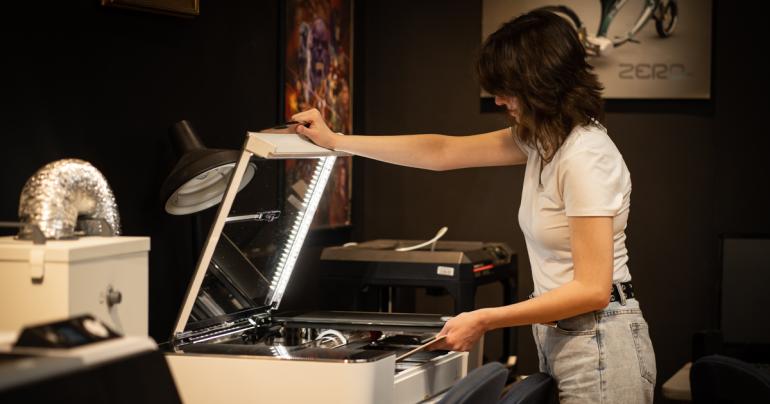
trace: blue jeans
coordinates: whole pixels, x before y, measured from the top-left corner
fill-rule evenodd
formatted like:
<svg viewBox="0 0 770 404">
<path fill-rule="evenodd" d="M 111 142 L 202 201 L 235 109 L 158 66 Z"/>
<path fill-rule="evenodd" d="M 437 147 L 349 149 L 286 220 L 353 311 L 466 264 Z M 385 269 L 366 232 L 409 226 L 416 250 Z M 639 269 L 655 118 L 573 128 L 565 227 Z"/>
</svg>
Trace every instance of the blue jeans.
<svg viewBox="0 0 770 404">
<path fill-rule="evenodd" d="M 624 305 L 619 302 L 611 302 L 606 308 L 559 321 L 555 325 L 533 324 L 533 332 L 538 351 L 540 371 L 550 374 L 556 380 L 559 390 L 559 396 L 561 404 L 584 403 L 652 403 L 656 374 L 655 356 L 648 332 L 648 326 L 635 299 L 627 299 Z"/>
</svg>

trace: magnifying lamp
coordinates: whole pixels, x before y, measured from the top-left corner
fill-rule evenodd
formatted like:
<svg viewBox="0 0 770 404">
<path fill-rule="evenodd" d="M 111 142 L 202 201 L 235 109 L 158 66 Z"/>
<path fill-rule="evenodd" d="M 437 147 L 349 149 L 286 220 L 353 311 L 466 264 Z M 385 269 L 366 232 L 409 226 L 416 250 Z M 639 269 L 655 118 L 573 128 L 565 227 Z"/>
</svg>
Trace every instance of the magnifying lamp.
<svg viewBox="0 0 770 404">
<path fill-rule="evenodd" d="M 161 200 L 165 205 L 166 212 L 175 215 L 185 215 L 198 212 L 220 203 L 225 192 L 233 170 L 240 155 L 240 151 L 234 150 L 210 149 L 205 147 L 188 121 L 182 120 L 171 127 L 169 133 L 172 142 L 180 157 L 176 165 L 164 182 L 161 188 Z M 238 190 L 242 190 L 254 176 L 256 166 L 250 162 L 246 169 Z"/>
</svg>

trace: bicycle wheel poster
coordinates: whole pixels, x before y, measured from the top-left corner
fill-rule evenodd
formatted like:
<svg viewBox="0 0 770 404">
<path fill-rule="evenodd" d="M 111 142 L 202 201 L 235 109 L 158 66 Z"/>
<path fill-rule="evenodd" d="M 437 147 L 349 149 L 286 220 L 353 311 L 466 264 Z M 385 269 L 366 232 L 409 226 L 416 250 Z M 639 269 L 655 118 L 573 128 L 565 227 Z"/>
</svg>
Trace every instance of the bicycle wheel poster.
<svg viewBox="0 0 770 404">
<path fill-rule="evenodd" d="M 284 117 L 288 122 L 293 114 L 311 108 L 318 109 L 332 130 L 348 134 L 352 133 L 352 83 L 353 61 L 352 0 L 286 0 L 284 80 Z M 312 227 L 316 229 L 346 226 L 350 224 L 351 212 L 351 180 L 352 158 L 337 158 L 335 167 L 317 211 Z M 316 166 L 316 160 L 287 160 L 285 167 L 286 198 L 289 202 L 297 203 L 309 181 Z"/>
<path fill-rule="evenodd" d="M 526 12 L 542 7 L 554 12 L 566 19 L 576 29 L 588 55 L 588 59 L 605 88 L 603 97 L 611 99 L 711 99 L 712 0 L 515 0 L 483 0 L 482 25 L 482 40 L 508 20 Z"/>
</svg>

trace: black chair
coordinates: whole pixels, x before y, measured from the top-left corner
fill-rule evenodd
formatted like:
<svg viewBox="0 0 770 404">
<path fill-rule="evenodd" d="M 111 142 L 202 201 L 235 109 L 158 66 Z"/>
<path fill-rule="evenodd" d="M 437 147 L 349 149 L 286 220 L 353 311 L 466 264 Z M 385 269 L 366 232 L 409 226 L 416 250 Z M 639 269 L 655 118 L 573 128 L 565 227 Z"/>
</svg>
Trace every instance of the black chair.
<svg viewBox="0 0 770 404">
<path fill-rule="evenodd" d="M 456 383 L 443 397 L 438 404 L 465 404 L 488 403 L 497 403 L 501 394 L 508 375 L 508 371 L 503 365 L 498 362 L 490 362 L 470 372 L 467 376 Z"/>
<path fill-rule="evenodd" d="M 549 375 L 545 373 L 535 373 L 513 384 L 508 392 L 499 402 L 499 404 L 558 404 L 558 391 L 554 379 Z"/>
<path fill-rule="evenodd" d="M 693 403 L 698 404 L 721 403 L 770 403 L 770 373 L 764 371 L 749 363 L 734 358 L 718 355 L 709 355 L 701 358 L 692 365 L 690 373 L 690 380 Z"/>
</svg>

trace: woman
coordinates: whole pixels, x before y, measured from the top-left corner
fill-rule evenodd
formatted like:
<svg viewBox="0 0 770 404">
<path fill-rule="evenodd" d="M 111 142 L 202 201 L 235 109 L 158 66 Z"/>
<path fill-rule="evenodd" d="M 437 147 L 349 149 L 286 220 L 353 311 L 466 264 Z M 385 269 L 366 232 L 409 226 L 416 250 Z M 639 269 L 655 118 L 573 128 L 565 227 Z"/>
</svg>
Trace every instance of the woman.
<svg viewBox="0 0 770 404">
<path fill-rule="evenodd" d="M 651 403 L 656 375 L 655 359 L 646 324 L 630 283 L 624 232 L 629 212 L 631 185 L 629 173 L 621 155 L 598 120 L 602 117 L 601 86 L 585 60 L 585 52 L 574 29 L 560 16 L 537 9 L 503 25 L 484 42 L 477 65 L 482 86 L 494 96 L 497 105 L 504 106 L 511 119 L 511 128 L 470 136 L 414 135 L 392 136 L 344 136 L 331 132 L 316 109 L 295 114 L 294 120 L 311 123 L 308 128 L 300 126 L 298 132 L 321 146 L 391 163 L 433 170 L 446 170 L 470 167 L 527 164 L 518 218 L 526 240 L 535 289 L 529 300 L 505 306 L 481 309 L 461 314 L 448 321 L 440 334 L 446 334 L 444 349 L 468 350 L 486 331 L 531 323 L 540 361 L 540 370 L 551 374 L 558 383 L 561 403 Z"/>
</svg>

